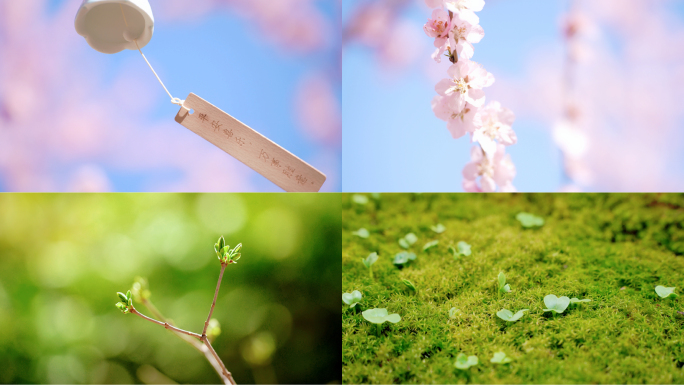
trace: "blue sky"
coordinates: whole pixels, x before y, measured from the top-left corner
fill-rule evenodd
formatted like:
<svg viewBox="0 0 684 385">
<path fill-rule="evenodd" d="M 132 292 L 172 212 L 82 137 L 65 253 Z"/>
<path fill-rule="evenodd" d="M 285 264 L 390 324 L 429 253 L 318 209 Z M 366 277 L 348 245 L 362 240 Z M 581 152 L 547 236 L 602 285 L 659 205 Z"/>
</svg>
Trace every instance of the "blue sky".
<svg viewBox="0 0 684 385">
<path fill-rule="evenodd" d="M 211 102 L 288 150 L 316 167 L 312 160 L 322 152 L 319 145 L 305 136 L 297 127 L 293 98 L 300 80 L 312 72 L 322 72 L 335 79 L 338 97 L 341 101 L 341 86 L 339 82 L 339 40 L 324 52 L 318 51 L 307 55 L 292 54 L 269 43 L 258 30 L 244 19 L 228 12 L 221 11 L 200 19 L 186 22 L 170 21 L 156 16 L 154 35 L 151 41 L 143 50 L 173 96 L 184 99 L 192 92 Z M 139 68 L 149 73 L 146 81 L 155 91 L 155 105 L 144 118 L 151 122 L 172 121 L 179 108 L 170 103 L 168 97 L 138 53 L 128 50 L 112 55 L 105 55 L 91 49 L 83 42 L 88 56 L 105 66 L 108 73 L 119 74 L 131 68 Z M 110 169 L 104 165 L 116 191 L 142 191 L 149 178 L 174 179 L 174 170 L 142 170 L 138 173 Z M 254 172 L 250 178 L 259 191 L 283 191 Z M 339 10 L 333 1 L 323 1 L 316 4 L 332 20 L 339 21 Z M 337 180 L 328 190 L 341 191 L 341 162 L 338 162 Z M 65 0 L 49 0 L 49 10 L 53 12 L 65 5 Z M 163 0 L 150 0 L 152 9 L 163 6 Z M 338 159 L 341 155 L 338 148 L 333 150 Z M 187 140 L 196 140 L 191 133 Z M 178 124 L 177 130 L 187 130 Z"/>
</svg>

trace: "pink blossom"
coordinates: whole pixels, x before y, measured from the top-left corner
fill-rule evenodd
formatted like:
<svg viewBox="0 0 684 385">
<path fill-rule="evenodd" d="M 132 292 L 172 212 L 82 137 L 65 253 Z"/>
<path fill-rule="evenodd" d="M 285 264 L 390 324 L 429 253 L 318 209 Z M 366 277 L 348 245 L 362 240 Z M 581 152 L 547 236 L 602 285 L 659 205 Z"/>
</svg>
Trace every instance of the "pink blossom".
<svg viewBox="0 0 684 385">
<path fill-rule="evenodd" d="M 453 109 L 460 110 L 465 107 L 466 102 L 471 104 L 476 107 L 481 107 L 485 101 L 485 94 L 482 88 L 487 87 L 493 84 L 495 79 L 492 74 L 488 73 L 480 64 L 467 60 L 462 60 L 449 67 L 448 74 L 451 78 L 441 80 L 435 87 L 436 92 L 441 95 L 449 96 L 454 104 Z"/>
<path fill-rule="evenodd" d="M 437 49 L 432 56 L 437 62 L 441 62 L 441 56 L 446 49 L 447 44 L 451 28 L 451 21 L 447 12 L 443 9 L 435 9 L 433 12 L 431 17 L 424 26 L 425 33 L 430 37 L 435 38 L 434 45 Z"/>
<path fill-rule="evenodd" d="M 471 148 L 471 162 L 465 165 L 462 173 L 464 178 L 463 183 L 463 187 L 466 192 L 495 192 L 498 185 L 500 192 L 515 192 L 516 190 L 512 183 L 516 173 L 515 167 L 509 155 L 505 153 L 505 145 L 499 144 L 493 157 L 486 157 L 481 148 L 475 146 Z M 477 180 L 479 176 L 480 184 L 478 185 Z"/>
<path fill-rule="evenodd" d="M 474 50 L 473 43 L 479 43 L 484 36 L 484 30 L 480 25 L 474 24 L 466 20 L 462 19 L 460 14 L 458 15 L 455 14 L 451 23 L 452 25 L 449 34 L 449 44 L 452 50 L 457 52 L 459 59 L 470 59 L 474 54 Z"/>
<path fill-rule="evenodd" d="M 490 156 L 494 154 L 497 148 L 496 141 L 507 146 L 517 143 L 517 137 L 511 126 L 515 120 L 515 116 L 511 110 L 502 107 L 499 102 L 492 101 L 485 107 L 480 109 L 474 121 L 475 130 L 472 135 L 472 141 L 480 144 L 485 153 Z"/>
<path fill-rule="evenodd" d="M 447 122 L 447 127 L 454 139 L 457 139 L 463 136 L 468 132 L 472 133 L 475 129 L 473 122 L 477 112 L 477 108 L 467 103 L 463 109 L 454 109 L 448 97 L 437 95 L 433 98 L 432 105 L 433 112 L 435 113 L 436 117 Z"/>
</svg>

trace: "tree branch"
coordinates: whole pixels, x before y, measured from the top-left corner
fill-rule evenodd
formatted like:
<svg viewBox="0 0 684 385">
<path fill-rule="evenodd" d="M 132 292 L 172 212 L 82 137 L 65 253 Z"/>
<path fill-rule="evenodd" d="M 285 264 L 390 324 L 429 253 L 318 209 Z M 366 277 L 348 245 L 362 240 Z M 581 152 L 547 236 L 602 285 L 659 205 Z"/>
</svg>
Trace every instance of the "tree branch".
<svg viewBox="0 0 684 385">
<path fill-rule="evenodd" d="M 201 336 L 206 336 L 206 332 L 208 327 L 211 316 L 212 316 L 216 301 L 219 290 L 224 272 L 227 265 L 227 263 L 222 263 L 221 265 L 221 269 L 214 296 L 210 311 L 204 326 Z"/>
<path fill-rule="evenodd" d="M 202 336 L 198 334 L 183 330 L 172 325 L 167 322 L 162 322 L 151 318 L 146 316 L 139 312 L 133 307 L 131 306 L 130 312 L 138 315 L 144 319 L 163 326 L 168 329 L 191 336 L 200 340 Z"/>
<path fill-rule="evenodd" d="M 236 384 L 233 378 L 231 373 L 227 370 L 225 366 L 218 356 L 210 342 L 208 340 L 205 334 L 200 339 L 204 342 L 204 346 L 208 347 L 211 352 L 211 353 L 220 365 L 224 376 L 225 376 L 229 379 L 230 383 L 230 384 L 234 385 Z"/>
</svg>

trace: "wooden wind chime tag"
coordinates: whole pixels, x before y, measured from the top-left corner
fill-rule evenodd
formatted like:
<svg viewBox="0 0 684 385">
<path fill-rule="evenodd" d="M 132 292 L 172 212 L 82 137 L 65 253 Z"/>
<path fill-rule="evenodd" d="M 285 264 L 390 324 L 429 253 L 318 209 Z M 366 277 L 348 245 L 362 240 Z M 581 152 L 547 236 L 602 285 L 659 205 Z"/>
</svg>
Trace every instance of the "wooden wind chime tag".
<svg viewBox="0 0 684 385">
<path fill-rule="evenodd" d="M 180 124 L 202 137 L 237 159 L 288 192 L 318 192 L 327 178 L 324 174 L 267 138 L 195 94 L 190 93 L 174 120 Z M 188 110 L 195 110 L 191 115 Z"/>
</svg>

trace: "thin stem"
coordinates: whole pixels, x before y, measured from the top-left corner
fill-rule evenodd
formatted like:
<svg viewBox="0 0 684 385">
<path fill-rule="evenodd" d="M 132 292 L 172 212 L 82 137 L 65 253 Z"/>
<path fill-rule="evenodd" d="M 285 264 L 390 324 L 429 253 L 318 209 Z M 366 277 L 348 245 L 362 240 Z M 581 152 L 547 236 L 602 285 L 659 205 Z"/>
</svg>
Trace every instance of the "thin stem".
<svg viewBox="0 0 684 385">
<path fill-rule="evenodd" d="M 131 313 L 137 314 L 144 319 L 163 326 L 168 329 L 181 333 L 186 334 L 195 338 L 201 339 L 202 336 L 196 333 L 189 332 L 171 325 L 167 322 L 162 322 L 151 318 L 146 316 L 139 312 L 133 307 L 131 305 Z"/>
<path fill-rule="evenodd" d="M 216 360 L 220 365 L 223 372 L 223 375 L 229 379 L 230 383 L 234 385 L 236 384 L 233 378 L 231 373 L 227 370 L 225 366 L 219 357 L 211 344 L 208 340 L 205 334 L 200 339 L 204 342 L 205 346 L 207 346 Z"/>
<path fill-rule="evenodd" d="M 217 297 L 221 283 L 222 277 L 224 273 L 225 269 L 227 265 L 226 263 L 222 263 L 221 265 L 221 269 L 214 296 L 210 311 L 206 321 L 205 322 L 204 328 L 202 332 L 202 336 L 206 336 L 206 333 L 209 323 L 211 317 L 214 309 Z"/>
</svg>

